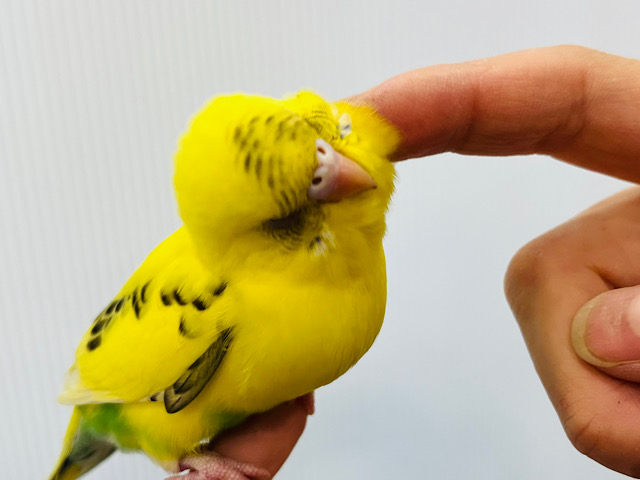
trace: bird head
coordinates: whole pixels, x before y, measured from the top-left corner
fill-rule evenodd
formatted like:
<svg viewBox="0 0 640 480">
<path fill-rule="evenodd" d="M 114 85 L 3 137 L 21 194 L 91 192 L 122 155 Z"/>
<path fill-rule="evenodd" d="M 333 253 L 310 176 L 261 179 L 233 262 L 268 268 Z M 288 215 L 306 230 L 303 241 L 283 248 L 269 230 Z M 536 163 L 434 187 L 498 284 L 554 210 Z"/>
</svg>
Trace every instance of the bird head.
<svg viewBox="0 0 640 480">
<path fill-rule="evenodd" d="M 223 256 L 231 248 L 247 257 L 268 252 L 321 256 L 347 236 L 359 236 L 364 241 L 379 242 L 384 232 L 384 217 L 393 188 L 394 168 L 387 158 L 397 144 L 399 134 L 370 108 L 345 104 L 329 104 L 315 94 L 304 91 L 284 100 L 239 94 L 214 98 L 196 115 L 181 141 L 176 157 L 174 182 L 180 213 L 186 227 L 198 245 L 210 250 L 211 256 Z"/>
</svg>

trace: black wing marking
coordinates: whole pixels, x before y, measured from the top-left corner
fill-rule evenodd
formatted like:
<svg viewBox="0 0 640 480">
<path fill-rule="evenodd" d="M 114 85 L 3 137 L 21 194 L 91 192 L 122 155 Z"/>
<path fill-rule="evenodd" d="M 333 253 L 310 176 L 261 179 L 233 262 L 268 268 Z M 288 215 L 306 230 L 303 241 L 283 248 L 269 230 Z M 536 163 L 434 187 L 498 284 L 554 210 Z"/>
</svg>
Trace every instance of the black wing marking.
<svg viewBox="0 0 640 480">
<path fill-rule="evenodd" d="M 232 341 L 231 328 L 221 331 L 220 335 L 216 340 L 186 371 L 176 382 L 164 391 L 164 403 L 166 411 L 171 414 L 180 411 L 193 401 L 206 385 L 220 365 Z"/>
</svg>

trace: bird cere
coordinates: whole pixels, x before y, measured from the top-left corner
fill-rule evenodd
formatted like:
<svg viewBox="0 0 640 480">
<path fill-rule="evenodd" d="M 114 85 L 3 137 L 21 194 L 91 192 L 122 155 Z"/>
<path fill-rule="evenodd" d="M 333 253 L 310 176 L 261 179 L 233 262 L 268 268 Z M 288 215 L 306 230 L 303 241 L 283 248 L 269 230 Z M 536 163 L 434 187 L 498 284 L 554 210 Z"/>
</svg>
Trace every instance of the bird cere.
<svg viewBox="0 0 640 480">
<path fill-rule="evenodd" d="M 386 273 L 382 240 L 385 230 L 385 215 L 393 187 L 394 168 L 388 159 L 398 141 L 398 133 L 369 107 L 328 102 L 308 91 L 282 100 L 239 94 L 214 98 L 197 113 L 180 142 L 175 160 L 174 183 L 179 211 L 184 225 L 155 248 L 91 325 L 78 346 L 74 364 L 69 370 L 59 401 L 74 406 L 60 459 L 49 480 L 74 480 L 118 450 L 142 452 L 172 473 L 188 470 L 184 478 L 194 480 L 258 477 L 262 468 L 237 462 L 221 476 L 211 477 L 204 465 L 222 461 L 220 456 L 206 450 L 206 443 L 254 413 L 262 412 L 328 384 L 347 371 L 370 348 L 383 322 L 386 299 Z"/>
</svg>

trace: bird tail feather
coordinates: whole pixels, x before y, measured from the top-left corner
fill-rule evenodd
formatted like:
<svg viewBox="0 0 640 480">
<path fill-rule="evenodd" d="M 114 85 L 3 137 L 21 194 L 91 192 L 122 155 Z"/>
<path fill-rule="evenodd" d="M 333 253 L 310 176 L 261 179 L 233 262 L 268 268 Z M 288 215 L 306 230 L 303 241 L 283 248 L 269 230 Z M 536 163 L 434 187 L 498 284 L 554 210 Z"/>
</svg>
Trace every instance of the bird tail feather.
<svg viewBox="0 0 640 480">
<path fill-rule="evenodd" d="M 116 449 L 115 445 L 83 429 L 81 416 L 77 408 L 75 407 L 64 439 L 62 452 L 59 460 L 52 474 L 50 475 L 49 480 L 74 480 L 90 470 L 113 453 Z"/>
</svg>

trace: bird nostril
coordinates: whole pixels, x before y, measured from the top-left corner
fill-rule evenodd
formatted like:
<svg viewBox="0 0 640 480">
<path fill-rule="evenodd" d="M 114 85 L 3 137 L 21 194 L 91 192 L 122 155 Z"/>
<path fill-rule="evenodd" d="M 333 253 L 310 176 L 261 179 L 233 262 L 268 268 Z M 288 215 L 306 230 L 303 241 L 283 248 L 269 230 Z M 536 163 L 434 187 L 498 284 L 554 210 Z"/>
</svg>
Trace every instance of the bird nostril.
<svg viewBox="0 0 640 480">
<path fill-rule="evenodd" d="M 315 185 L 319 185 L 322 181 L 322 177 L 314 177 L 312 180 L 312 184 Z"/>
<path fill-rule="evenodd" d="M 326 150 L 322 146 L 318 146 L 317 149 L 317 151 L 321 154 L 325 155 L 326 154 Z"/>
</svg>

